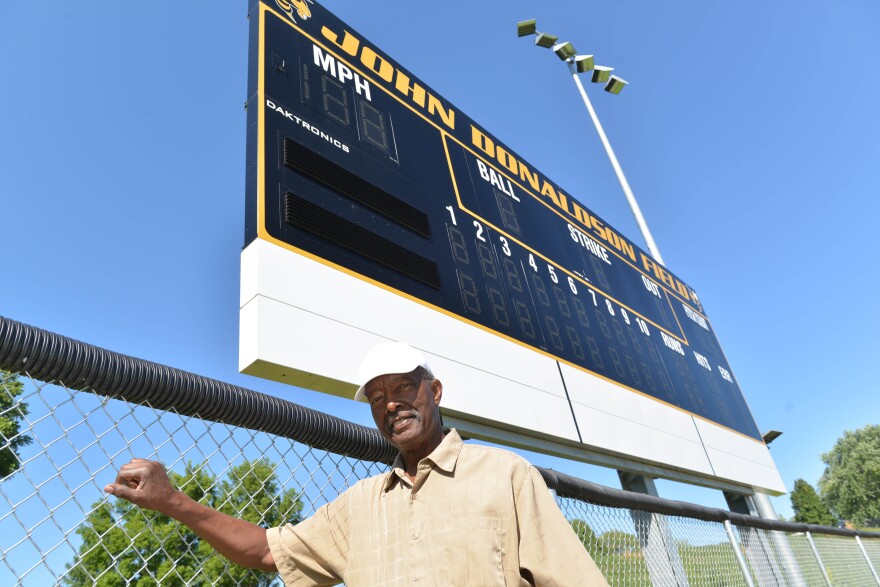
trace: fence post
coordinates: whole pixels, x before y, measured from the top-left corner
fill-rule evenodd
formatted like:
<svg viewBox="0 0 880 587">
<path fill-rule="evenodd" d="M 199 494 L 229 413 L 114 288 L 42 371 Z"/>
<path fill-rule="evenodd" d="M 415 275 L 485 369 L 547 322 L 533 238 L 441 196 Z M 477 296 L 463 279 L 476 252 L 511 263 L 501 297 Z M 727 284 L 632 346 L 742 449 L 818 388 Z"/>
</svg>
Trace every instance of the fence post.
<svg viewBox="0 0 880 587">
<path fill-rule="evenodd" d="M 871 570 L 873 576 L 876 583 L 880 586 L 880 578 L 877 573 L 858 535 L 856 535 L 855 538 L 864 557 L 866 562 Z"/>
<path fill-rule="evenodd" d="M 805 534 L 807 538 L 809 544 L 814 556 L 822 572 L 827 587 L 832 587 L 832 585 L 823 562 L 810 532 L 806 530 Z"/>
<path fill-rule="evenodd" d="M 689 583 L 677 547 L 671 535 L 671 530 L 667 520 L 662 514 L 639 511 L 631 509 L 630 514 L 640 541 L 652 584 L 657 585 L 676 585 L 680 587 L 688 587 Z M 658 493 L 653 479 L 640 475 L 617 471 L 621 484 L 625 490 L 658 497 Z"/>
<path fill-rule="evenodd" d="M 778 565 L 770 543 L 770 538 L 760 529 L 748 527 L 739 527 L 739 532 L 742 542 L 745 556 L 755 570 L 756 575 L 766 587 L 781 587 L 785 585 L 785 577 Z M 762 517 L 750 496 L 725 492 L 723 493 L 731 511 L 742 514 L 758 517 Z M 764 568 L 770 573 L 761 573 Z"/>
<path fill-rule="evenodd" d="M 755 587 L 752 577 L 735 536 L 729 520 L 724 520 L 723 524 L 732 548 L 744 579 L 748 587 Z"/>
</svg>

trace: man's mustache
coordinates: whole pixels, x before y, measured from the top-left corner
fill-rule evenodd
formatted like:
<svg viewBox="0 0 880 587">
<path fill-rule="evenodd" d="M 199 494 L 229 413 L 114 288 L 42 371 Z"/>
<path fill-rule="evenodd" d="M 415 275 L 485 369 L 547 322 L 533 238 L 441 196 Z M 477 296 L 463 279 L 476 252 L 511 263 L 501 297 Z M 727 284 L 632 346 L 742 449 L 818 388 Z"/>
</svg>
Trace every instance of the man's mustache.
<svg viewBox="0 0 880 587">
<path fill-rule="evenodd" d="M 405 419 L 413 418 L 419 421 L 423 420 L 421 414 L 415 410 L 406 410 L 408 411 L 397 412 L 386 417 L 385 422 L 385 429 L 391 431 L 396 424 Z"/>
</svg>

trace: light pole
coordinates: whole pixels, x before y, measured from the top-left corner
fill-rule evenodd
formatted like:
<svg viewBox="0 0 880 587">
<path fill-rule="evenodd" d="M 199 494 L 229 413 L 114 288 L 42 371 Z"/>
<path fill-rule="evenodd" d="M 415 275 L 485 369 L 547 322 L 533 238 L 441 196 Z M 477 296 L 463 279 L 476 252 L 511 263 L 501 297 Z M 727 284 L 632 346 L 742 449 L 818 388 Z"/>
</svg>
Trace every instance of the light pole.
<svg viewBox="0 0 880 587">
<path fill-rule="evenodd" d="M 578 55 L 570 42 L 558 43 L 558 36 L 537 31 L 535 19 L 517 23 L 518 36 L 535 35 L 535 45 L 553 50 L 559 58 L 568 64 L 571 74 L 600 138 L 650 253 L 658 263 L 665 265 L 641 211 L 578 75 L 582 73 L 592 72 L 591 81 L 605 84 L 605 90 L 614 94 L 619 94 L 627 82 L 619 77 L 610 75 L 613 68 L 595 65 L 593 55 Z M 655 584 L 688 585 L 683 563 L 674 545 L 670 529 L 665 518 L 645 512 L 632 511 L 631 514 L 640 539 L 645 548 L 649 575 Z M 617 471 L 622 487 L 627 490 L 659 497 L 654 479 L 643 475 Z M 659 564 L 653 561 L 669 561 L 665 564 Z"/>
<path fill-rule="evenodd" d="M 628 82 L 610 73 L 614 68 L 595 65 L 593 55 L 578 55 L 570 42 L 559 43 L 556 35 L 537 31 L 536 19 L 517 23 L 518 37 L 535 35 L 535 45 L 553 50 L 560 59 L 566 62 L 613 168 L 650 253 L 661 266 L 665 264 L 647 225 L 643 215 L 586 92 L 578 74 L 592 71 L 591 82 L 605 83 L 605 91 L 618 95 Z M 767 494 L 756 491 L 750 496 L 724 492 L 731 511 L 774 520 L 778 517 Z M 676 550 L 667 552 L 672 569 L 659 569 L 649 563 L 649 572 L 656 582 L 663 583 L 667 582 L 687 585 L 684 569 Z M 624 489 L 656 496 L 658 495 L 653 479 L 640 475 L 617 471 Z M 800 578 L 800 572 L 795 564 L 791 549 L 787 542 L 781 541 L 774 534 L 773 539 L 791 576 Z M 765 445 L 769 445 L 781 432 L 771 431 L 763 436 Z M 669 530 L 661 525 L 646 524 L 648 528 L 656 527 L 659 532 L 669 535 Z M 644 544 L 656 544 L 657 540 L 651 538 L 649 533 L 642 536 Z M 640 533 L 644 533 L 639 520 L 633 518 Z"/>
<path fill-rule="evenodd" d="M 588 96 L 578 74 L 592 71 L 591 82 L 605 83 L 605 91 L 618 95 L 628 82 L 610 73 L 614 68 L 595 65 L 593 55 L 578 55 L 570 42 L 558 43 L 558 36 L 537 31 L 536 20 L 533 19 L 517 23 L 518 36 L 535 35 L 535 45 L 552 49 L 560 59 L 568 64 L 571 74 L 598 134 L 647 246 L 649 252 L 660 265 L 665 264 L 644 217 Z"/>
</svg>

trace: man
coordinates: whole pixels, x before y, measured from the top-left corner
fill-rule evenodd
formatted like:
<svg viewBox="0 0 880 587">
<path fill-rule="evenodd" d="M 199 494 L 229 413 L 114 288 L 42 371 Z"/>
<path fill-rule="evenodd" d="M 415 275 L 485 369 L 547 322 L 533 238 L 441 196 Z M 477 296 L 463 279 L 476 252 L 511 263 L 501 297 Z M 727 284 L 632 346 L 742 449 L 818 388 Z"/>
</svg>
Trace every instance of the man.
<svg viewBox="0 0 880 587">
<path fill-rule="evenodd" d="M 208 541 L 220 554 L 241 565 L 268 571 L 279 571 L 287 586 L 345 584 L 349 587 L 365 587 L 413 585 L 471 587 L 502 585 L 556 587 L 608 585 L 565 519 L 536 469 L 511 452 L 483 446 L 465 445 L 454 429 L 444 434 L 439 409 L 443 387 L 420 352 L 404 343 L 386 343 L 373 348 L 363 360 L 355 399 L 368 402 L 380 433 L 400 451 L 390 472 L 360 481 L 302 523 L 267 530 L 198 504 L 173 488 L 160 464 L 138 458 L 121 468 L 115 483 L 104 488 L 109 493 L 177 519 Z"/>
</svg>

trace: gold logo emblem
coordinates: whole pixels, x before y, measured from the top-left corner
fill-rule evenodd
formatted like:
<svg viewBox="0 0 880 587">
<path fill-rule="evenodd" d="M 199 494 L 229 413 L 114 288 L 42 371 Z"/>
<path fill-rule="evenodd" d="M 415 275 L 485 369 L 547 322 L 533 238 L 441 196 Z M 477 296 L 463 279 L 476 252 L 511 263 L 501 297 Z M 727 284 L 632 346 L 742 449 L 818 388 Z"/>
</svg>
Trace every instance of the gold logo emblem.
<svg viewBox="0 0 880 587">
<path fill-rule="evenodd" d="M 276 3 L 281 10 L 294 22 L 296 22 L 295 14 L 304 21 L 311 17 L 311 12 L 306 0 L 276 0 Z"/>
</svg>

